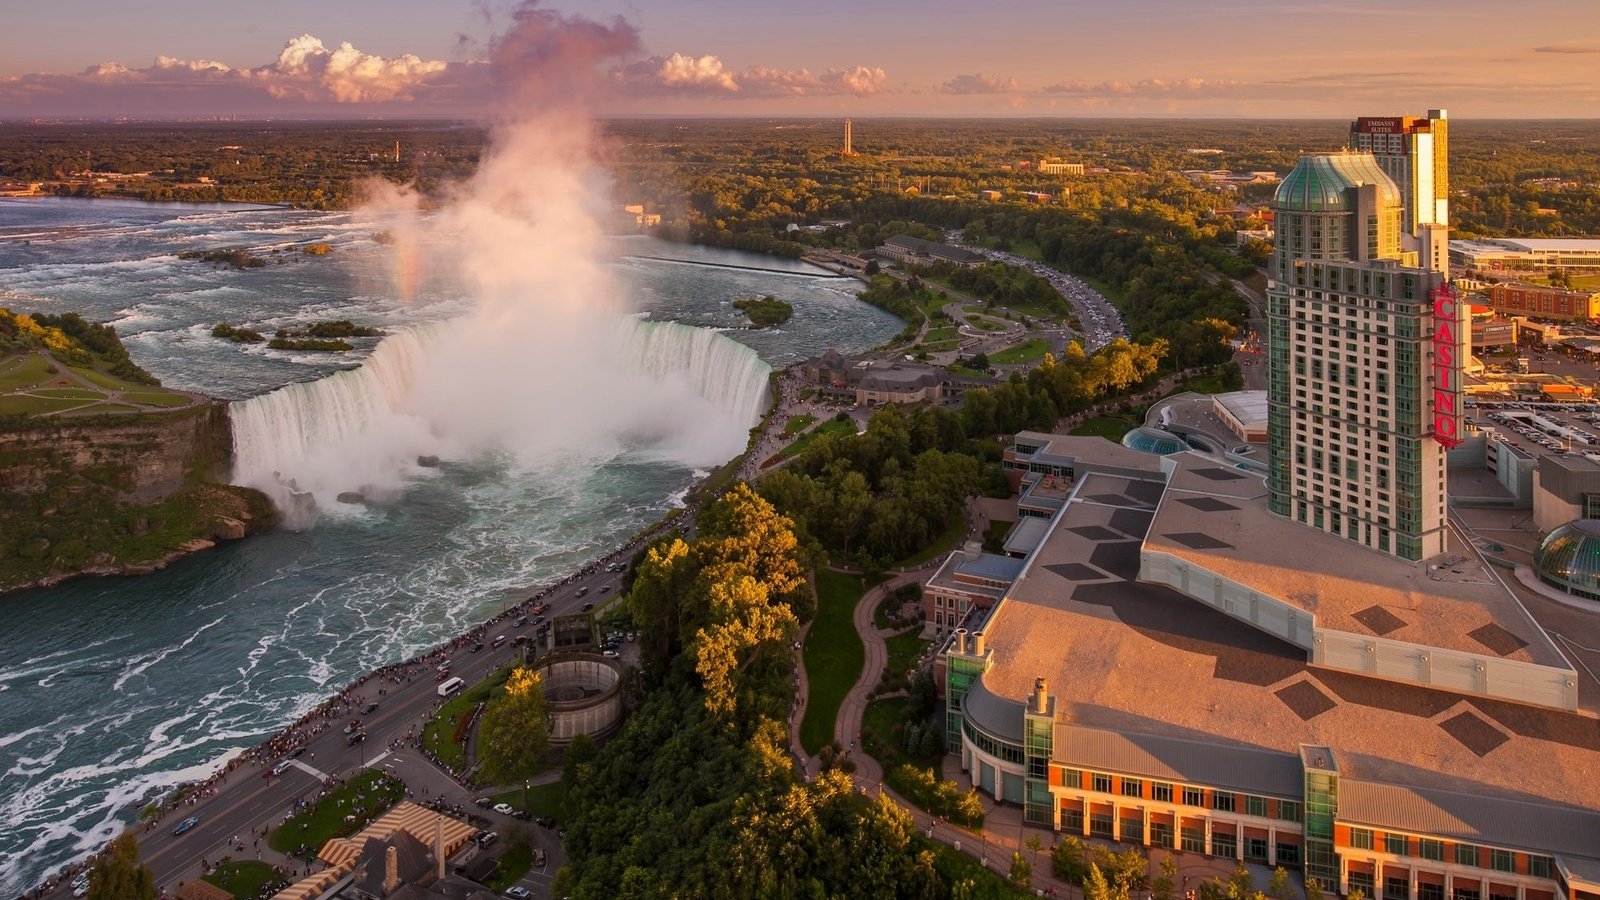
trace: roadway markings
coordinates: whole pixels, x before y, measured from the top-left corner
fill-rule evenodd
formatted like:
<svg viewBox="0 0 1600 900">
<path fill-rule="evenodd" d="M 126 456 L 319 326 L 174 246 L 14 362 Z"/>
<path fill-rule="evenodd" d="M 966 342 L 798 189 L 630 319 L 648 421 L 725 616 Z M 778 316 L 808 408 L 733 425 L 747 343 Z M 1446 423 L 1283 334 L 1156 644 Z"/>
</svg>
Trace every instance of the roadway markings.
<svg viewBox="0 0 1600 900">
<path fill-rule="evenodd" d="M 325 773 L 300 760 L 296 759 L 291 761 L 292 765 L 311 775 L 320 781 L 325 781 L 329 776 Z"/>
</svg>

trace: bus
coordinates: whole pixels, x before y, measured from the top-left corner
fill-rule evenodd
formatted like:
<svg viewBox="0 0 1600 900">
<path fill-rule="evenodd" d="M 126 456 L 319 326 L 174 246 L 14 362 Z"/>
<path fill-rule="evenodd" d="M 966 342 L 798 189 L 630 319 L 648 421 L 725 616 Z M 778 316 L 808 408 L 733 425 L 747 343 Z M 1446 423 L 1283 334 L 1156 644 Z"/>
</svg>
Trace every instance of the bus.
<svg viewBox="0 0 1600 900">
<path fill-rule="evenodd" d="M 437 690 L 439 697 L 448 697 L 462 690 L 464 683 L 463 679 L 459 677 L 451 677 L 438 686 Z"/>
</svg>

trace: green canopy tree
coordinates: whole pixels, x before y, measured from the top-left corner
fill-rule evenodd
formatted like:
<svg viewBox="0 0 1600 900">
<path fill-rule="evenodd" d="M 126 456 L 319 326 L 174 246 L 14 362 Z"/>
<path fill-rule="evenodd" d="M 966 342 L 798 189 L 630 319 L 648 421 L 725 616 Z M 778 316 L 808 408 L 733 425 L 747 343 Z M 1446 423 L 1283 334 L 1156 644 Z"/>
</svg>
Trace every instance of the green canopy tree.
<svg viewBox="0 0 1600 900">
<path fill-rule="evenodd" d="M 530 778 L 538 772 L 549 746 L 548 703 L 540 676 L 530 669 L 519 667 L 511 672 L 501 695 L 488 702 L 480 731 L 478 757 L 484 777 L 494 784 L 512 784 Z"/>
<path fill-rule="evenodd" d="M 90 872 L 87 900 L 155 900 L 157 894 L 152 871 L 140 862 L 136 837 L 131 833 L 124 833 L 114 840 L 96 861 Z"/>
</svg>

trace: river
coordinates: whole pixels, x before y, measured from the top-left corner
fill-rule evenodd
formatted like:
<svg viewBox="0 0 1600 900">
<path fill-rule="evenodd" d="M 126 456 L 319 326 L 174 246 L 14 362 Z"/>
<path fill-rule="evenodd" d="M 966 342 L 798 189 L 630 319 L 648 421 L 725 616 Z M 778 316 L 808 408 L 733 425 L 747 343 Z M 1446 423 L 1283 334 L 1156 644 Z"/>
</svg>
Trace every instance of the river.
<svg viewBox="0 0 1600 900">
<path fill-rule="evenodd" d="M 538 464 L 504 453 L 485 453 L 407 476 L 397 500 L 322 519 L 310 530 L 274 532 L 194 556 L 146 578 L 83 580 L 0 598 L 0 894 L 10 896 L 101 845 L 165 787 L 206 774 L 369 669 L 405 658 L 493 612 L 528 586 L 556 578 L 613 547 L 678 503 L 700 471 L 634 438 Z M 321 381 L 374 352 L 374 338 L 350 354 L 295 353 L 236 345 L 210 336 L 210 326 L 223 319 L 267 331 L 338 317 L 399 332 L 457 318 L 472 301 L 446 283 L 396 272 L 395 253 L 349 215 L 267 208 L 49 199 L 0 202 L 0 306 L 49 312 L 73 311 L 114 324 L 136 361 L 169 385 L 251 403 L 285 385 Z M 752 378 L 832 345 L 848 353 L 881 343 L 900 329 L 898 320 L 854 299 L 856 285 L 799 262 L 624 236 L 615 240 L 609 257 L 632 307 L 652 320 L 690 325 L 649 346 L 660 366 L 677 366 L 730 417 L 748 418 Z M 770 293 L 794 305 L 794 317 L 781 328 L 752 332 L 731 300 Z M 238 270 L 176 257 L 178 250 L 246 246 L 268 261 L 263 268 Z M 317 258 L 298 251 L 311 240 L 331 243 L 334 252 Z"/>
</svg>

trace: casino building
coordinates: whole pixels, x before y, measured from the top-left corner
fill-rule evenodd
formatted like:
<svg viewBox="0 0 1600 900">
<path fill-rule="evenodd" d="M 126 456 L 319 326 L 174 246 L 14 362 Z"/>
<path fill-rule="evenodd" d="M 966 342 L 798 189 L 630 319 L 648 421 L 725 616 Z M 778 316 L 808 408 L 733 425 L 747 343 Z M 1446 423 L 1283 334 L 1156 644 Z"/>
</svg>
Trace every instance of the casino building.
<svg viewBox="0 0 1600 900">
<path fill-rule="evenodd" d="M 1502 576 L 1446 514 L 1445 455 L 1460 433 L 1455 394 L 1465 353 L 1465 311 L 1445 285 L 1442 221 L 1402 228 L 1402 192 L 1368 152 L 1305 156 L 1276 193 L 1278 238 L 1268 284 L 1268 472 L 1190 449 L 1162 455 L 1091 438 L 1020 432 L 1002 462 L 1021 493 L 1018 525 L 1000 563 L 970 549 L 951 558 L 929 584 L 945 701 L 947 746 L 981 792 L 1020 807 L 1029 824 L 1090 837 L 1297 869 L 1327 890 L 1393 900 L 1600 900 L 1600 681 L 1575 667 L 1537 617 L 1526 586 Z M 1600 627 L 1564 618 L 1563 638 L 1600 644 Z"/>
</svg>

